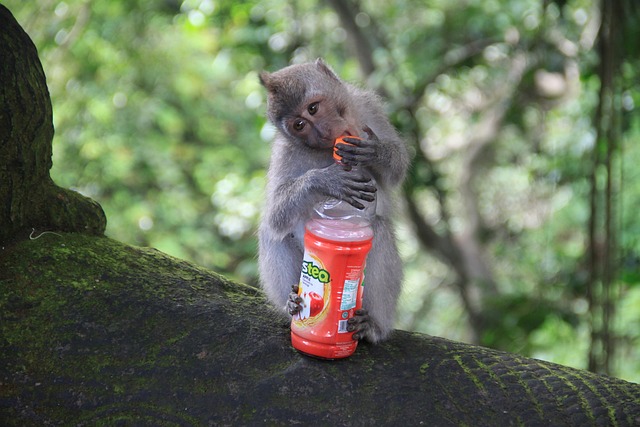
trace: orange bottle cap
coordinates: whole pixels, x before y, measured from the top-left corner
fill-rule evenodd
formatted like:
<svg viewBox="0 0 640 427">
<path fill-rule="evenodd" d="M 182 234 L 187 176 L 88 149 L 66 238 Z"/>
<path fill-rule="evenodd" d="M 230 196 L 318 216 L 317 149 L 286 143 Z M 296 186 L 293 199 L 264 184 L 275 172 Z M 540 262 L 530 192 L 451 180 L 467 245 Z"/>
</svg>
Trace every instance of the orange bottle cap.
<svg viewBox="0 0 640 427">
<path fill-rule="evenodd" d="M 333 150 L 333 157 L 336 162 L 340 163 L 342 159 L 338 154 L 336 144 L 340 143 L 348 145 L 354 145 L 350 143 L 343 140 L 345 139 L 343 138 L 363 139 L 356 136 L 347 135 L 343 135 L 335 140 Z"/>
</svg>

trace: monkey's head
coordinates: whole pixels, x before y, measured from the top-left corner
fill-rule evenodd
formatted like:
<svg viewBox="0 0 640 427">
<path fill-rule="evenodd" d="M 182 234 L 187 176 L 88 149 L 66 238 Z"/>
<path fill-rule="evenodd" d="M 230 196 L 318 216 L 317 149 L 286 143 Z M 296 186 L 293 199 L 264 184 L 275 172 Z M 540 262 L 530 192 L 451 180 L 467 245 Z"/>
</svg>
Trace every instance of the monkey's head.
<svg viewBox="0 0 640 427">
<path fill-rule="evenodd" d="M 260 81 L 268 92 L 268 100 L 267 115 L 270 121 L 282 132 L 291 139 L 305 144 L 312 148 L 331 149 L 336 138 L 345 135 L 359 135 L 360 127 L 354 113 L 355 109 L 351 105 L 346 86 L 339 78 L 322 60 L 318 58 L 315 62 L 289 66 L 273 73 L 261 72 Z"/>
</svg>

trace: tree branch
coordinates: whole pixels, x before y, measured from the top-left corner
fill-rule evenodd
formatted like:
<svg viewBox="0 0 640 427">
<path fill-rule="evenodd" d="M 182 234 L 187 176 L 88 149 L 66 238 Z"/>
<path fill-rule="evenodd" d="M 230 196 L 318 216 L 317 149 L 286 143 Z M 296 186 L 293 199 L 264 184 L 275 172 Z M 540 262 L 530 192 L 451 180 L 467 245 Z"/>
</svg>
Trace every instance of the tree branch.
<svg viewBox="0 0 640 427">
<path fill-rule="evenodd" d="M 338 16 L 341 22 L 343 27 L 347 32 L 349 40 L 352 41 L 354 53 L 356 54 L 361 70 L 365 76 L 371 75 L 375 70 L 375 65 L 373 59 L 373 47 L 370 42 L 356 22 L 357 9 L 352 1 L 344 0 L 327 0 Z"/>
<path fill-rule="evenodd" d="M 437 77 L 460 65 L 460 64 L 481 53 L 489 46 L 497 42 L 496 38 L 486 38 L 484 39 L 474 40 L 467 44 L 458 48 L 442 53 L 441 57 L 443 58 L 440 67 L 434 72 L 424 77 L 421 81 L 417 83 L 411 95 L 406 98 L 405 107 L 411 110 L 417 109 L 429 85 L 435 82 Z"/>
<path fill-rule="evenodd" d="M 0 418 L 7 427 L 31 425 L 307 425 L 471 425 L 475 426 L 542 425 L 565 425 L 569 419 L 575 425 L 636 425 L 640 415 L 640 385 L 554 364 L 420 334 L 395 330 L 389 340 L 377 345 L 362 343 L 348 360 L 328 362 L 304 356 L 291 349 L 289 319 L 270 310 L 260 290 L 230 282 L 219 275 L 150 249 L 134 248 L 110 239 L 76 234 L 46 234 L 35 240 L 25 240 L 0 252 L 0 344 Z"/>
</svg>

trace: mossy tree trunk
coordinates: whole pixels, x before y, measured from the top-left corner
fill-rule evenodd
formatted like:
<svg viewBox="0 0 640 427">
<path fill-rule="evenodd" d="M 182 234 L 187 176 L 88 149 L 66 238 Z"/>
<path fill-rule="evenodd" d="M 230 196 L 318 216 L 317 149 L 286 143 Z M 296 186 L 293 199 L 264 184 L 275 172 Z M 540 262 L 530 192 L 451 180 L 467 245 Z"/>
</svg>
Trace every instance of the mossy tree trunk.
<svg viewBox="0 0 640 427">
<path fill-rule="evenodd" d="M 45 425 L 135 425 L 166 426 L 238 425 L 449 426 L 640 426 L 640 386 L 621 380 L 498 351 L 419 334 L 395 331 L 389 340 L 379 345 L 359 344 L 355 354 L 346 360 L 324 361 L 302 356 L 291 347 L 288 320 L 268 308 L 263 294 L 254 288 L 229 282 L 218 275 L 150 249 L 133 248 L 107 238 L 62 233 L 19 242 L 0 252 L 0 425 L 18 426 Z"/>
<path fill-rule="evenodd" d="M 103 233 L 107 221 L 100 206 L 93 201 L 75 192 L 57 187 L 50 178 L 53 133 L 52 109 L 45 76 L 34 45 L 28 36 L 5 7 L 0 4 L 0 245 L 21 232 L 36 229 L 55 231 L 81 231 L 97 234 Z"/>
<path fill-rule="evenodd" d="M 56 187 L 48 176 L 51 165 L 52 114 L 45 78 L 34 47 L 7 10 L 0 5 L 0 277 L 0 426 L 78 425 L 142 425 L 167 426 L 226 425 L 420 425 L 449 426 L 567 425 L 640 426 L 640 386 L 621 380 L 444 339 L 398 331 L 381 345 L 360 344 L 354 356 L 342 361 L 322 361 L 302 356 L 290 347 L 288 320 L 269 308 L 260 290 L 229 282 L 219 275 L 152 250 L 135 248 L 105 238 L 87 235 L 103 233 L 106 218 L 97 204 L 73 192 Z M 20 239 L 21 231 L 37 228 L 86 232 L 46 234 L 34 239 Z"/>
</svg>

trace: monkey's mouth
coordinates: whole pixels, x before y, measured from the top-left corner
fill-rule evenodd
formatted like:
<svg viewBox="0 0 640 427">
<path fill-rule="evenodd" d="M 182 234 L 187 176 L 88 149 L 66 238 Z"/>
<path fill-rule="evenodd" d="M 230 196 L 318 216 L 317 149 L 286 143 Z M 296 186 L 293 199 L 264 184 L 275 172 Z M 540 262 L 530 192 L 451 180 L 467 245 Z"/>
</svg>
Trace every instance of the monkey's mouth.
<svg viewBox="0 0 640 427">
<path fill-rule="evenodd" d="M 329 137 L 321 137 L 323 138 L 319 138 L 314 141 L 309 141 L 310 146 L 315 147 L 315 148 L 324 150 L 325 149 L 333 149 L 333 146 L 336 140 Z"/>
</svg>

